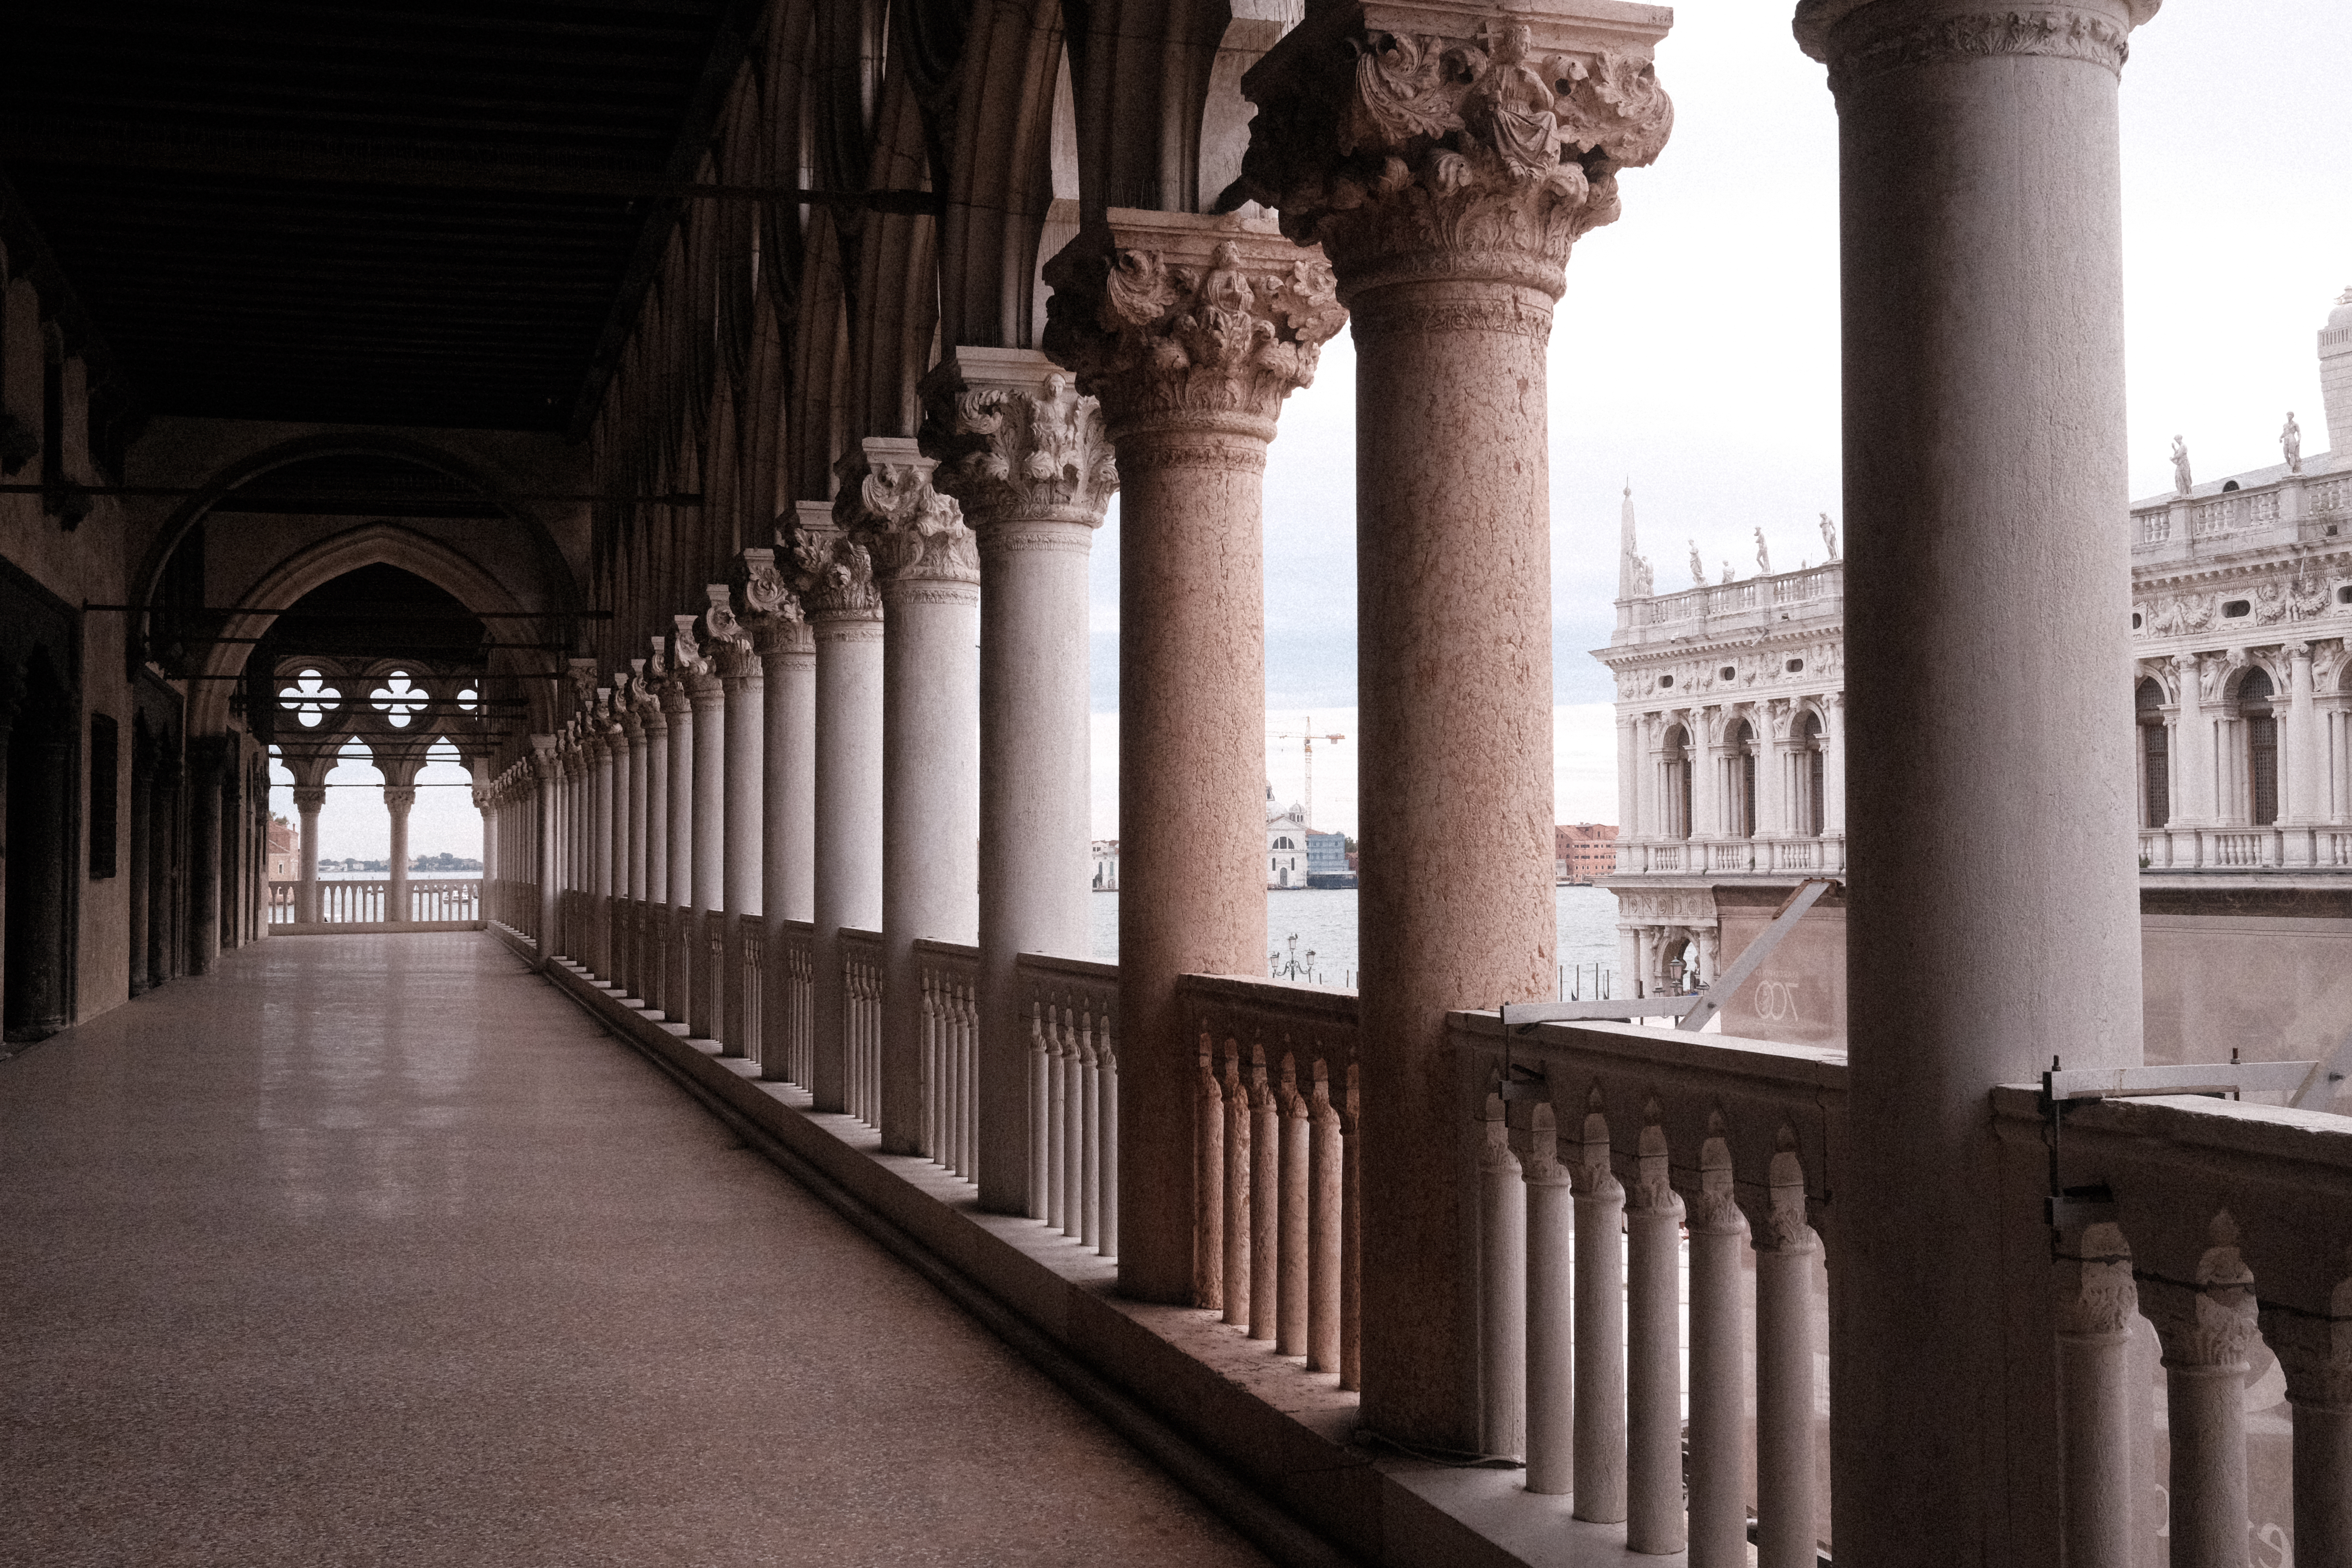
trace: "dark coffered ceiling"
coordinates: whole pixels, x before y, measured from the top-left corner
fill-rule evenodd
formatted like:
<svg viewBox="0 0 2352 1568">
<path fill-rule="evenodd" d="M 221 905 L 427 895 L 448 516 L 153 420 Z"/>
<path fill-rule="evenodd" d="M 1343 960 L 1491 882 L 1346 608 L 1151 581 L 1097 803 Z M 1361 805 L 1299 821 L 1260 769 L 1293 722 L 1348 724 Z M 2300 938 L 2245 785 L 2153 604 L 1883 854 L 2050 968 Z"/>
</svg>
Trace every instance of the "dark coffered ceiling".
<svg viewBox="0 0 2352 1568">
<path fill-rule="evenodd" d="M 256 0 L 100 3 L 16 6 L 0 45 L 0 194 L 36 226 L 125 396 L 149 413 L 365 424 L 563 430 L 601 388 L 744 47 L 739 0 L 613 0 L 591 5 L 485 0 L 374 4 Z"/>
</svg>

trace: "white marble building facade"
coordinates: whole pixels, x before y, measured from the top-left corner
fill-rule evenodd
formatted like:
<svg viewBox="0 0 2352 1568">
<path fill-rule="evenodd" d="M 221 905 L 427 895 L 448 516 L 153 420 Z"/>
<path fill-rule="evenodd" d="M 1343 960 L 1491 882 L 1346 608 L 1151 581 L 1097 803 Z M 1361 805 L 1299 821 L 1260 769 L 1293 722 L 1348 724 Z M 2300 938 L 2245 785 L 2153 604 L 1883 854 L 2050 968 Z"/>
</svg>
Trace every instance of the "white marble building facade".
<svg viewBox="0 0 2352 1568">
<path fill-rule="evenodd" d="M 2177 447 L 2175 491 L 2131 503 L 2133 660 L 2127 675 L 2137 726 L 2133 762 L 2144 928 L 2179 951 L 2150 965 L 2151 1060 L 2162 1047 L 2157 1013 L 2181 1017 L 2196 1009 L 2168 994 L 2246 975 L 2246 953 L 2213 965 L 2211 940 L 2254 921 L 2268 939 L 2352 940 L 2352 290 L 2346 290 L 2318 336 L 2330 451 L 2306 457 L 2290 415 L 2278 465 L 2197 482 L 2185 445 Z M 1656 593 L 1654 566 L 1639 553 L 1630 490 L 1624 506 L 1617 629 L 1598 657 L 1616 677 L 1621 840 L 1612 887 L 1620 900 L 1621 966 L 1650 991 L 1688 984 L 1738 953 L 1790 885 L 1845 868 L 1843 562 Z M 1732 1032 L 1811 1041 L 1843 1036 L 1843 905 L 1833 895 L 1770 975 L 1726 1016 Z M 2313 953 L 2274 942 L 2259 966 L 2308 968 Z M 1835 530 L 1822 518 L 1821 550 L 1836 550 Z"/>
</svg>

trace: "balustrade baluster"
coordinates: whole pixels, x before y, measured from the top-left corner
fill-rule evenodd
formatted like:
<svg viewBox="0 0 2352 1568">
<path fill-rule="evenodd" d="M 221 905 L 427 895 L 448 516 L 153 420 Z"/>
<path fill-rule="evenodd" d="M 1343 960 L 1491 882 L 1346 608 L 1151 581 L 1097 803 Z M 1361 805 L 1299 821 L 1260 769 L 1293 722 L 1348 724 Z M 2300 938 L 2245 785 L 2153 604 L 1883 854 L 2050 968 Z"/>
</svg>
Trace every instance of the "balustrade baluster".
<svg viewBox="0 0 2352 1568">
<path fill-rule="evenodd" d="M 1252 1130 L 1251 1111 L 1240 1068 L 1236 1044 L 1229 1039 L 1225 1047 L 1225 1068 L 1223 1082 L 1224 1116 L 1223 1322 L 1245 1326 L 1250 1321 L 1252 1300 L 1251 1148 Z"/>
<path fill-rule="evenodd" d="M 1308 1152 L 1310 1200 L 1307 1219 L 1307 1369 L 1317 1373 L 1339 1371 L 1341 1243 L 1343 1171 L 1339 1118 L 1331 1102 L 1330 1068 L 1327 1058 L 1313 1063 L 1312 1101 L 1309 1112 Z"/>
<path fill-rule="evenodd" d="M 1276 1335 L 1277 1354 L 1304 1356 L 1307 1352 L 1309 1279 L 1308 1215 L 1310 1201 L 1309 1143 L 1311 1135 L 1306 1099 L 1298 1090 L 1296 1055 L 1286 1053 L 1274 1095 L 1279 1127 L 1278 1292 Z"/>
<path fill-rule="evenodd" d="M 1031 1037 L 1029 1087 L 1031 1133 L 1028 1144 L 1029 1216 L 1043 1221 L 1050 1218 L 1049 1173 L 1051 1165 L 1049 1054 L 1047 1036 L 1054 1002 L 1033 994 L 1031 1011 Z"/>
<path fill-rule="evenodd" d="M 2252 1277 L 2238 1251 L 2236 1225 L 2225 1210 L 2211 1222 L 2193 1287 L 2151 1279 L 2143 1293 L 2161 1342 L 2167 1374 L 2170 1508 L 2170 1562 L 2174 1568 L 2242 1568 L 2247 1561 L 2247 1491 L 2243 1389 L 2258 1324 Z"/>
<path fill-rule="evenodd" d="M 1634 1552 L 1659 1555 L 1680 1552 L 1685 1546 L 1681 1431 L 1678 1302 L 1683 1203 L 1670 1185 L 1670 1152 L 1655 1101 L 1645 1108 L 1645 1122 L 1639 1143 L 1639 1182 L 1628 1194 L 1627 1486 L 1627 1546 Z"/>
<path fill-rule="evenodd" d="M 918 1152 L 935 1163 L 945 1163 L 945 1142 L 942 1131 L 943 1079 L 940 1059 L 942 1056 L 936 978 L 928 964 L 919 964 L 920 994 L 918 1014 L 920 1032 L 919 1067 L 922 1087 L 922 1113 Z"/>
<path fill-rule="evenodd" d="M 1118 1078 L 1116 1032 L 1110 1016 L 1096 1012 L 1097 1037 L 1104 1062 L 1097 1081 L 1097 1125 L 1099 1129 L 1099 1152 L 1096 1168 L 1099 1200 L 1099 1254 L 1115 1258 L 1118 1249 Z"/>
<path fill-rule="evenodd" d="M 1508 1146 L 1502 1100 L 1489 1094 L 1478 1163 L 1480 1179 L 1481 1342 L 1481 1448 L 1489 1457 L 1517 1458 L 1524 1452 L 1527 1330 L 1527 1202 L 1518 1162 Z"/>
<path fill-rule="evenodd" d="M 1594 1089 L 1583 1122 L 1580 1152 L 1572 1170 L 1575 1219 L 1575 1368 L 1574 1517 L 1586 1521 L 1617 1523 L 1626 1518 L 1624 1319 L 1622 1265 L 1624 1192 L 1611 1169 L 1611 1141 L 1599 1089 Z"/>
<path fill-rule="evenodd" d="M 1280 1302 L 1280 1230 L 1282 1198 L 1281 1118 L 1275 1100 L 1263 1045 L 1252 1046 L 1248 1099 L 1251 1120 L 1251 1158 L 1246 1167 L 1250 1194 L 1251 1238 L 1249 1337 L 1255 1340 L 1276 1340 Z"/>
<path fill-rule="evenodd" d="M 1195 1306 L 1216 1310 L 1224 1305 L 1225 1252 L 1226 1164 L 1224 1098 L 1214 1058 L 1213 1040 L 1204 1028 L 1198 1054 L 1196 1149 Z"/>
<path fill-rule="evenodd" d="M 1360 1267 L 1363 1203 L 1363 1184 L 1359 1069 L 1351 1053 L 1347 1066 L 1343 1102 L 1339 1105 L 1342 1169 L 1340 1245 L 1340 1388 L 1356 1392 L 1361 1389 L 1361 1280 Z"/>
<path fill-rule="evenodd" d="M 1083 1233 L 1083 1150 L 1085 1135 L 1084 1070 L 1078 1027 L 1078 1009 L 1074 1006 L 1066 1016 L 1058 1087 L 1065 1105 L 1063 1123 L 1064 1140 L 1061 1147 L 1063 1208 L 1059 1227 L 1065 1236 L 1076 1239 Z"/>
<path fill-rule="evenodd" d="M 1719 1119 L 1710 1118 L 1710 1135 L 1701 1149 L 1701 1185 L 1690 1206 L 1690 1281 L 1688 1562 L 1691 1568 L 1748 1568 L 1743 1455 L 1746 1380 L 1741 1290 L 1741 1250 L 1748 1226 L 1734 1198 L 1731 1160 Z"/>
<path fill-rule="evenodd" d="M 1065 1068 L 1071 1008 L 1062 1005 L 1050 1012 L 1045 1077 L 1049 1121 L 1047 1144 L 1047 1205 L 1045 1217 L 1050 1229 L 1067 1230 L 1069 1163 L 1066 1152 L 1069 1139 L 1068 1117 L 1070 1107 Z"/>
<path fill-rule="evenodd" d="M 1535 1106 L 1529 1156 L 1524 1163 L 1526 1222 L 1526 1485 L 1530 1493 L 1567 1495 L 1575 1484 L 1575 1310 L 1578 1305 L 1575 1280 L 1570 1173 L 1559 1161 L 1556 1112 L 1549 1105 Z"/>
<path fill-rule="evenodd" d="M 1792 1130 L 1784 1127 L 1770 1166 L 1768 1224 L 1757 1248 L 1757 1414 L 1759 1568 L 1813 1568 L 1819 1552 L 1815 1512 L 1814 1384 L 1812 1263 L 1817 1243 L 1806 1215 L 1803 1173 Z"/>
<path fill-rule="evenodd" d="M 2102 1223 L 2084 1227 L 2062 1254 L 2056 1318 L 2063 1456 L 2063 1543 L 2067 1568 L 2129 1568 L 2134 1561 L 2129 1327 L 2137 1304 L 2127 1248 L 2116 1226 Z"/>
<path fill-rule="evenodd" d="M 1101 1043 L 1097 1038 L 1091 1006 L 1077 1009 L 1076 1019 L 1084 1066 L 1079 1094 L 1084 1131 L 1079 1154 L 1080 1220 L 1079 1238 L 1083 1246 L 1098 1247 L 1101 1224 L 1100 1173 L 1102 1151 L 1101 1124 Z"/>
</svg>

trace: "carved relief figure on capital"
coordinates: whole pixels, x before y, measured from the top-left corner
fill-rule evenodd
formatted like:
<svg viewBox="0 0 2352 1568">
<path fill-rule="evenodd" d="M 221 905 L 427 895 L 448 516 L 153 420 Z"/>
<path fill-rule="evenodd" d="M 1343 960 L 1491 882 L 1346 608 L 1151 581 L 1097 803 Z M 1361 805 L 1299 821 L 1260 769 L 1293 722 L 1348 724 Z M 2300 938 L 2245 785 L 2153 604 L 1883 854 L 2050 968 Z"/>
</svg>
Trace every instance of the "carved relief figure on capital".
<svg viewBox="0 0 2352 1568">
<path fill-rule="evenodd" d="M 1328 264 L 1263 236 L 1219 238 L 1203 266 L 1160 248 L 1118 246 L 1100 234 L 1074 242 L 1049 263 L 1045 276 L 1053 288 L 1045 347 L 1056 362 L 1076 367 L 1079 389 L 1099 397 L 1113 419 L 1150 413 L 1234 414 L 1271 421 L 1287 393 L 1311 384 L 1322 344 L 1346 323 Z"/>
<path fill-rule="evenodd" d="M 841 529 L 829 523 L 814 526 L 798 519 L 778 531 L 777 549 L 790 563 L 789 583 L 812 620 L 837 617 L 878 618 L 881 605 L 867 550 Z"/>
<path fill-rule="evenodd" d="M 924 447 L 942 459 L 935 481 L 977 508 L 1000 505 L 1076 510 L 1098 523 L 1119 479 L 1098 398 L 1079 394 L 1065 374 L 1053 374 L 1035 393 L 1000 386 L 970 388 L 955 384 L 939 385 L 928 395 Z"/>
<path fill-rule="evenodd" d="M 1563 23 L 1547 23 L 1541 38 L 1528 20 L 1496 16 L 1469 37 L 1370 30 L 1351 24 L 1336 7 L 1328 21 L 1300 26 L 1244 79 L 1244 92 L 1260 106 L 1240 179 L 1219 200 L 1223 208 L 1253 199 L 1279 211 L 1284 231 L 1301 243 L 1321 243 L 1345 273 L 1360 262 L 1433 252 L 1515 256 L 1536 273 L 1522 279 L 1557 293 L 1559 269 L 1577 237 L 1618 216 L 1617 171 L 1654 162 L 1672 131 L 1673 108 L 1647 56 L 1569 34 Z M 1413 270 L 1448 269 L 1424 254 Z"/>
<path fill-rule="evenodd" d="M 869 552 L 871 570 L 883 578 L 920 577 L 977 583 L 979 561 L 973 538 L 954 499 L 935 489 L 931 482 L 932 462 L 927 458 L 899 459 L 870 451 L 863 455 L 862 476 L 854 468 L 835 503 L 835 518 Z"/>
</svg>

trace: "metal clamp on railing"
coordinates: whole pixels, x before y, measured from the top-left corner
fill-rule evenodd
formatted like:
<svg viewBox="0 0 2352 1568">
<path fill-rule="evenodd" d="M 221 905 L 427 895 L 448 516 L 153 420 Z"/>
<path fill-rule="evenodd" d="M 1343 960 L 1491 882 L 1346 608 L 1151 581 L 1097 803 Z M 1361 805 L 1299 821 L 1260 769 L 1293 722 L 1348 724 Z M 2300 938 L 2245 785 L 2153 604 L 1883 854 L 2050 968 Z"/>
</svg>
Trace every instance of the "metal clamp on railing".
<svg viewBox="0 0 2352 1568">
<path fill-rule="evenodd" d="M 2063 1070 L 2057 1057 L 2042 1077 L 2041 1108 L 2049 1126 L 2050 1191 L 2044 1210 L 2053 1233 L 2116 1220 L 2117 1208 L 2111 1190 L 2105 1185 L 2070 1188 L 2062 1185 L 2059 1153 L 2066 1109 L 2086 1101 L 2175 1095 L 2226 1096 L 2241 1100 L 2245 1092 L 2295 1092 L 2305 1088 L 2320 1064 L 2312 1060 L 2244 1064 L 2234 1048 L 2230 1063 Z"/>
</svg>

